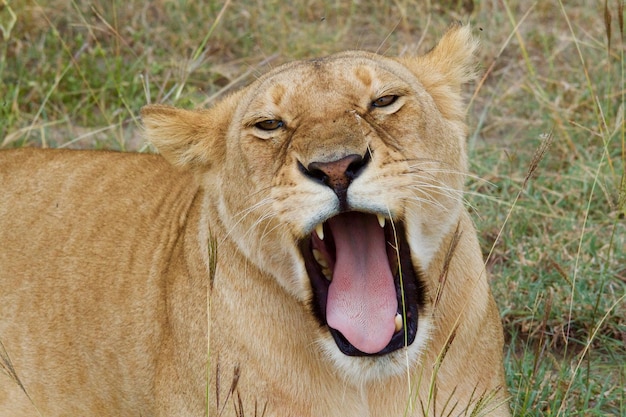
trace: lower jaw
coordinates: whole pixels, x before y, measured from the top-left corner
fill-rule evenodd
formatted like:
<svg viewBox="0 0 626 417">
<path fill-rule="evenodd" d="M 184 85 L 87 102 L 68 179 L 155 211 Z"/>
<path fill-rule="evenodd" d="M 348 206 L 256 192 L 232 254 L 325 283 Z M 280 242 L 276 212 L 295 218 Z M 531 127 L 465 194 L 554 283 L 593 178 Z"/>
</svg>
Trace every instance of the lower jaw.
<svg viewBox="0 0 626 417">
<path fill-rule="evenodd" d="M 414 342 L 406 347 L 383 355 L 349 356 L 339 350 L 335 341 L 328 333 L 318 343 L 326 359 L 330 360 L 331 367 L 342 376 L 346 382 L 356 385 L 367 383 L 379 382 L 384 383 L 385 379 L 407 374 L 413 370 L 419 361 L 422 353 L 426 349 L 431 326 L 428 320 L 421 320 Z"/>
<path fill-rule="evenodd" d="M 373 357 L 386 355 L 400 349 L 405 348 L 411 345 L 415 338 L 415 332 L 406 333 L 402 331 L 394 334 L 388 345 L 381 351 L 374 353 L 365 353 L 359 350 L 348 342 L 344 336 L 339 332 L 333 329 L 329 329 L 338 349 L 345 355 L 354 357 L 363 356 L 368 356 Z"/>
</svg>

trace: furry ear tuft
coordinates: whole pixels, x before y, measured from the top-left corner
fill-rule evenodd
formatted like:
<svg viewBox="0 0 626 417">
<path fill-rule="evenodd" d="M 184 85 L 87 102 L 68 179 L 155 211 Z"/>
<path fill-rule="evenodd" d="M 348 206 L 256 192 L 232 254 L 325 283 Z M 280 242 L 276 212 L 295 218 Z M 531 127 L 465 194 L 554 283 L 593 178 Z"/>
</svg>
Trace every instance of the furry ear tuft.
<svg viewBox="0 0 626 417">
<path fill-rule="evenodd" d="M 433 97 L 439 109 L 446 118 L 460 120 L 464 119 L 465 109 L 460 94 L 462 85 L 474 79 L 476 75 L 475 53 L 479 45 L 478 40 L 473 37 L 470 26 L 457 23 L 452 25 L 433 49 L 423 56 L 404 58 L 400 61 L 412 70 L 426 89 Z"/>
<path fill-rule="evenodd" d="M 446 80 L 449 84 L 458 88 L 463 84 L 472 80 L 476 77 L 476 73 L 475 54 L 479 46 L 478 40 L 473 37 L 470 26 L 457 23 L 451 26 L 436 46 L 427 54 L 423 57 L 424 61 L 429 61 L 430 65 L 436 66 L 439 71 L 445 75 Z"/>
<path fill-rule="evenodd" d="M 168 162 L 175 166 L 188 169 L 199 168 L 209 169 L 212 162 L 223 160 L 219 151 L 222 147 L 219 138 L 224 135 L 219 123 L 215 123 L 211 110 L 185 110 L 163 105 L 149 105 L 142 108 L 141 114 L 147 140 L 152 143 Z"/>
</svg>

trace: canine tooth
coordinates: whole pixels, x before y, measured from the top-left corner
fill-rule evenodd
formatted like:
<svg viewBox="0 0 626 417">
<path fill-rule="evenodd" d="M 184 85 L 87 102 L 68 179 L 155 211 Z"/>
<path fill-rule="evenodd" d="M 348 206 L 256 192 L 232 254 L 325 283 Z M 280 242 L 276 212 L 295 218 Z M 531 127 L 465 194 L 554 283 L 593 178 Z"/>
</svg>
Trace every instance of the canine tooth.
<svg viewBox="0 0 626 417">
<path fill-rule="evenodd" d="M 402 329 L 403 325 L 403 321 L 402 316 L 398 313 L 397 313 L 394 320 L 395 324 L 395 331 L 396 333 L 400 331 Z"/>
<path fill-rule="evenodd" d="M 381 228 L 384 228 L 386 221 L 385 217 L 379 214 L 377 214 L 377 216 L 378 222 Z"/>
<path fill-rule="evenodd" d="M 328 268 L 328 263 L 319 250 L 315 249 L 313 249 L 312 252 L 317 263 L 323 267 L 324 268 Z"/>
<path fill-rule="evenodd" d="M 323 223 L 321 223 L 316 226 L 315 231 L 319 239 L 322 240 L 324 239 Z"/>
</svg>

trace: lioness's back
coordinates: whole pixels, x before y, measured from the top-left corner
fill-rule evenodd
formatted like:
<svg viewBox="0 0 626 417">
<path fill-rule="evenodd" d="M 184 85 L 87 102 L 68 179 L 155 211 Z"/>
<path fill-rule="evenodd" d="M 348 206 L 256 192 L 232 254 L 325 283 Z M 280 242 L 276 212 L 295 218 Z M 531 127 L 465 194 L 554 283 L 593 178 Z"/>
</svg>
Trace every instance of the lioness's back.
<svg viewBox="0 0 626 417">
<path fill-rule="evenodd" d="M 11 376 L 0 372 L 0 416 L 11 416 L 31 412 L 36 415 L 35 407 L 45 415 L 106 415 L 112 403 L 133 415 L 151 415 L 153 410 L 146 409 L 155 360 L 151 355 L 157 351 L 161 334 L 163 287 L 159 277 L 174 243 L 176 234 L 194 191 L 187 176 L 176 171 L 159 156 L 107 152 L 20 150 L 0 152 L 0 294 L 0 359 L 6 357 L 18 374 Z M 60 384 L 84 387 L 81 391 L 66 392 L 62 399 L 53 396 L 63 390 L 46 390 Z M 23 384 L 31 399 L 27 399 L 16 380 Z M 56 380 L 54 375 L 64 374 L 64 381 Z"/>
</svg>

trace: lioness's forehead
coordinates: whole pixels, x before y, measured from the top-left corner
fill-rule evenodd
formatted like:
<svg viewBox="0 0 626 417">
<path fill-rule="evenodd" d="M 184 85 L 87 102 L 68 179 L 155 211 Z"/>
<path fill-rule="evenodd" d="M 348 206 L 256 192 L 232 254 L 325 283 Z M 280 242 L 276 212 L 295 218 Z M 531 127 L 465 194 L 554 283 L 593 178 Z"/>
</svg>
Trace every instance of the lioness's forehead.
<svg viewBox="0 0 626 417">
<path fill-rule="evenodd" d="M 346 80 L 353 80 L 367 86 L 377 79 L 384 81 L 394 79 L 404 79 L 408 76 L 405 68 L 395 60 L 363 51 L 348 51 L 324 57 L 307 60 L 295 61 L 281 66 L 269 72 L 262 78 L 263 84 L 274 84 L 283 81 L 297 81 L 298 85 L 315 84 L 317 88 L 321 89 Z M 320 84 L 320 79 L 326 82 Z"/>
<path fill-rule="evenodd" d="M 353 101 L 381 95 L 393 90 L 407 90 L 417 82 L 414 76 L 406 67 L 393 59 L 362 51 L 348 51 L 325 57 L 291 62 L 278 67 L 261 77 L 251 88 L 250 104 L 252 107 L 268 105 L 280 106 L 291 100 L 309 103 L 322 101 L 327 105 L 337 102 Z"/>
</svg>

